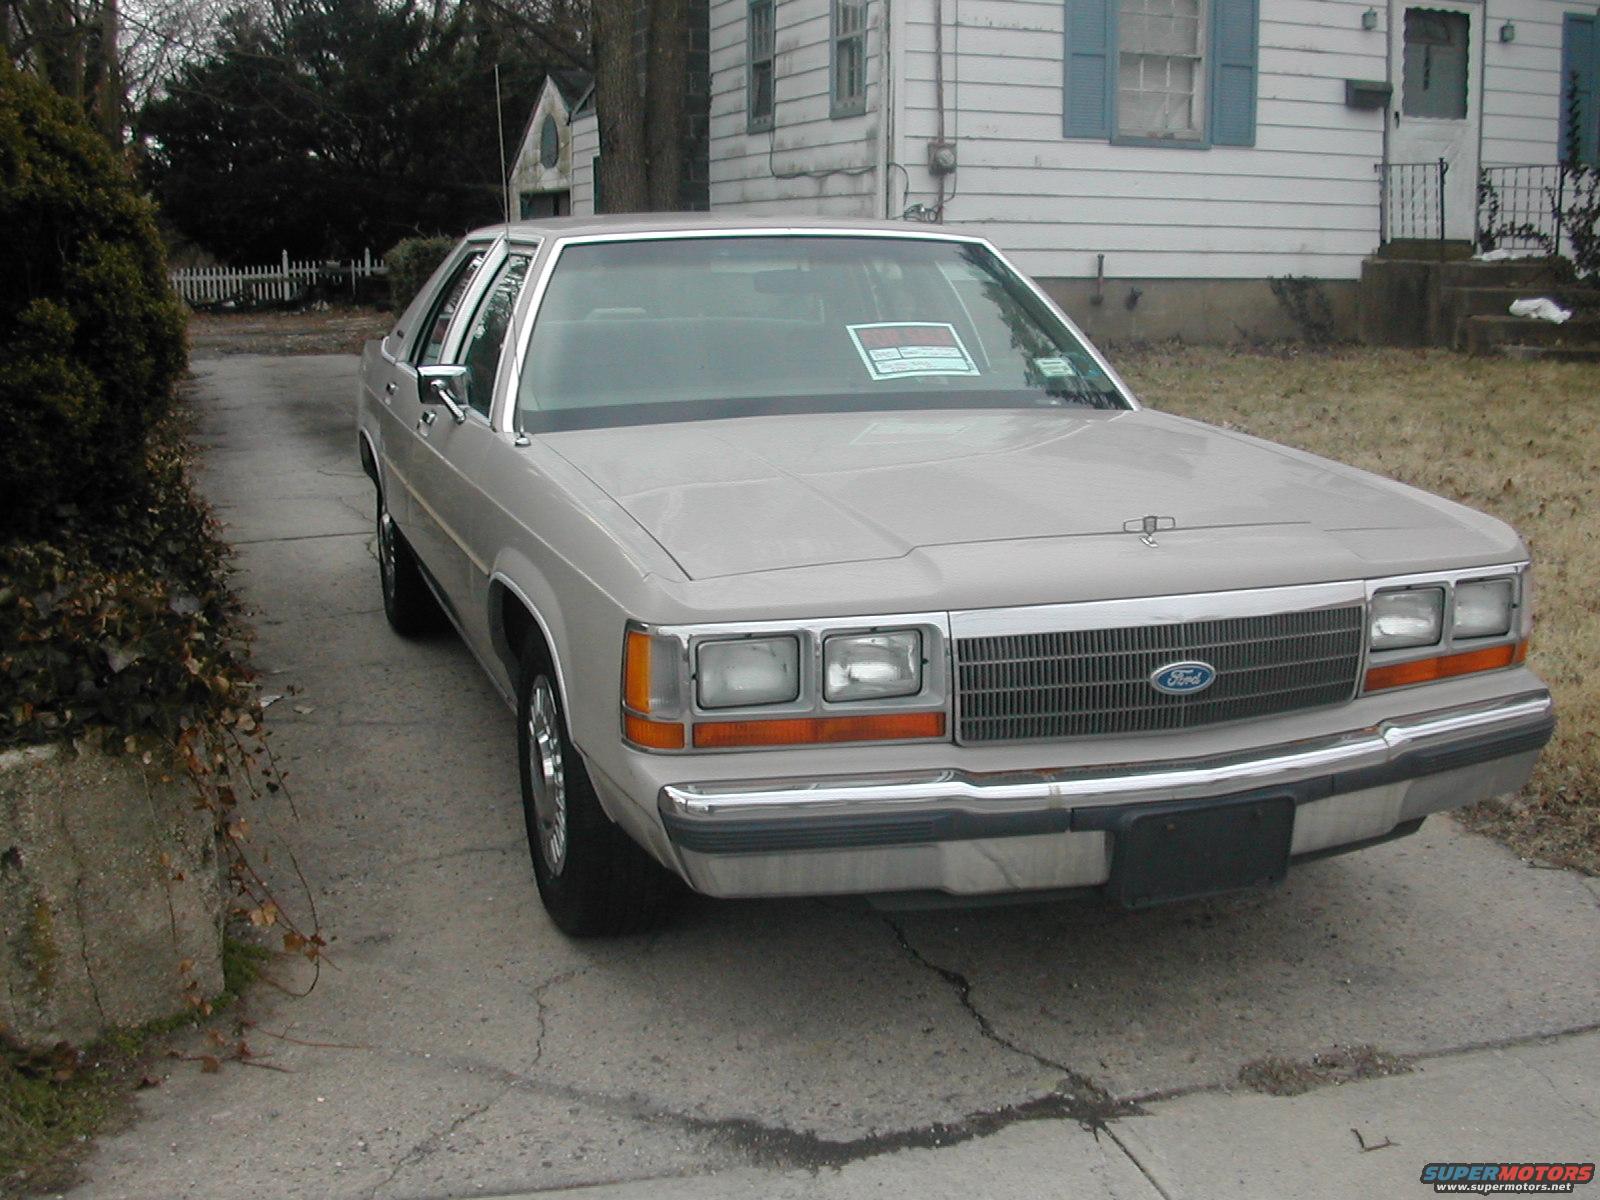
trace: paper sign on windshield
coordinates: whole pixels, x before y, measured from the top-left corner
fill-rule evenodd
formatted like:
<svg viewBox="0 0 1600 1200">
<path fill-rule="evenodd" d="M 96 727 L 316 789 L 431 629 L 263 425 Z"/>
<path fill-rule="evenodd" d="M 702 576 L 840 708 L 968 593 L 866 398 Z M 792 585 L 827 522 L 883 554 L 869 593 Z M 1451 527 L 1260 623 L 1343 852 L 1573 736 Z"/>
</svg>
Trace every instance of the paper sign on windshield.
<svg viewBox="0 0 1600 1200">
<path fill-rule="evenodd" d="M 947 323 L 892 322 L 848 325 L 848 330 L 872 379 L 877 381 L 915 376 L 952 375 L 968 376 L 980 374 L 953 326 Z"/>
</svg>

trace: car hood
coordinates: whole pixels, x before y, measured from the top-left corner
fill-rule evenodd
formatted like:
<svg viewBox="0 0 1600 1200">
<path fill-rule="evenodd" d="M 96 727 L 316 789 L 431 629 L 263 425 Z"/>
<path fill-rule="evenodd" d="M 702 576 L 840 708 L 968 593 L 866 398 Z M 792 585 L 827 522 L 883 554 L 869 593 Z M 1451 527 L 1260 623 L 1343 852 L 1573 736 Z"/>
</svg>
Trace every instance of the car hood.
<svg viewBox="0 0 1600 1200">
<path fill-rule="evenodd" d="M 984 543 L 1107 537 L 1134 540 L 1143 517 L 1156 516 L 1180 538 L 1202 531 L 1279 531 L 1289 540 L 1327 542 L 1330 578 L 1352 571 L 1351 558 L 1420 569 L 1440 552 L 1460 558 L 1505 553 L 1517 543 L 1502 525 L 1449 502 L 1361 471 L 1244 436 L 1150 410 L 1113 412 L 1057 410 L 799 414 L 575 431 L 544 435 L 547 444 L 609 495 L 673 557 L 692 580 L 776 570 L 905 558 L 919 550 Z"/>
</svg>

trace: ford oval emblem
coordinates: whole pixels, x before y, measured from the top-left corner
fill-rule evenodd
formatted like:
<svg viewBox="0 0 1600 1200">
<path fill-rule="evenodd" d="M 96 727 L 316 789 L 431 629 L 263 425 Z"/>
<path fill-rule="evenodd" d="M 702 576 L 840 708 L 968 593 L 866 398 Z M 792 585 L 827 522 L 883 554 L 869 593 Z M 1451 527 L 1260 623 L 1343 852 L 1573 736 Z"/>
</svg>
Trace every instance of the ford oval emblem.
<svg viewBox="0 0 1600 1200">
<path fill-rule="evenodd" d="M 1209 664 L 1198 661 L 1185 661 L 1165 665 L 1152 672 L 1150 679 L 1151 686 L 1160 692 L 1171 695 L 1189 695 L 1204 691 L 1216 680 L 1217 670 Z"/>
</svg>

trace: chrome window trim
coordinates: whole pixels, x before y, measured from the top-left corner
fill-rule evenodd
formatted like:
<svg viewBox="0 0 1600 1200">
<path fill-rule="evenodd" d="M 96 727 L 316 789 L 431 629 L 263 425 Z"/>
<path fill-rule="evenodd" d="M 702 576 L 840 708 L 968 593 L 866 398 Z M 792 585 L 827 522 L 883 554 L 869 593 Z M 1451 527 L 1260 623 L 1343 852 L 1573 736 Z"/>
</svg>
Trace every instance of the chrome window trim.
<svg viewBox="0 0 1600 1200">
<path fill-rule="evenodd" d="M 1109 379 L 1131 412 L 1142 408 L 1133 391 L 1080 328 L 1047 294 L 986 238 L 976 235 L 930 231 L 923 229 L 886 229 L 867 227 L 740 226 L 723 228 L 664 230 L 576 234 L 549 238 L 543 264 L 536 263 L 536 279 L 523 289 L 527 300 L 526 316 L 517 336 L 509 377 L 504 381 L 494 428 L 500 433 L 515 434 L 515 396 L 524 367 L 534 327 L 552 276 L 565 250 L 573 246 L 618 242 L 765 237 L 834 237 L 923 241 L 979 245 L 995 256 L 1078 340 Z"/>
<path fill-rule="evenodd" d="M 498 274 L 508 252 L 508 240 L 503 236 L 495 238 L 485 251 L 484 259 L 463 295 L 452 318 L 440 350 L 439 364 L 456 364 L 465 336 L 492 281 Z"/>
<path fill-rule="evenodd" d="M 444 273 L 441 283 L 447 282 L 462 260 L 475 249 L 484 248 L 486 255 L 495 240 L 493 236 L 479 234 L 466 236 L 452 250 L 424 284 L 424 292 L 419 292 L 395 318 L 396 325 L 379 341 L 380 355 L 390 363 L 415 370 L 412 360 L 425 329 L 414 327 L 409 332 L 399 327 L 399 323 L 416 303 L 425 296 L 426 302 L 421 310 L 424 315 L 431 310 L 436 291 L 428 291 L 426 286 L 442 269 Z M 389 339 L 397 335 L 401 338 L 403 354 L 396 356 L 389 348 Z"/>
<path fill-rule="evenodd" d="M 922 612 L 806 619 L 666 625 L 629 620 L 626 630 L 673 639 L 677 644 L 676 660 L 681 710 L 672 716 L 637 715 L 683 725 L 686 745 L 680 750 L 662 750 L 626 742 L 632 749 L 652 754 L 715 754 L 765 751 L 786 748 L 802 749 L 828 743 L 811 743 L 789 747 L 760 746 L 707 748 L 694 746 L 694 729 L 697 724 L 748 720 L 861 716 L 939 712 L 946 714 L 946 734 L 941 738 L 850 741 L 849 746 L 927 743 L 949 744 L 953 737 L 953 698 L 952 651 L 946 612 Z M 702 708 L 694 671 L 696 653 L 701 643 L 772 635 L 793 635 L 800 640 L 800 694 L 794 702 L 727 708 Z M 828 702 L 822 695 L 824 638 L 835 635 L 906 630 L 916 629 L 924 638 L 924 673 L 922 689 L 913 695 L 873 700 Z M 619 713 L 630 711 L 619 693 Z"/>
</svg>

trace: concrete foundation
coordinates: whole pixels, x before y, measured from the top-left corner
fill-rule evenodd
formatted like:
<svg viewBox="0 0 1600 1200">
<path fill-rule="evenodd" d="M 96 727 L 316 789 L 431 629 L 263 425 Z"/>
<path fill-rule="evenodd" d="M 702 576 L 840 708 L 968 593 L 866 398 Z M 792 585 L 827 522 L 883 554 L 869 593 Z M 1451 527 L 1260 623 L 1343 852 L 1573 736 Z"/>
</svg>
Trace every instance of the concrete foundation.
<svg viewBox="0 0 1600 1200">
<path fill-rule="evenodd" d="M 1269 280 L 1118 279 L 1042 278 L 1036 280 L 1096 342 L 1179 339 L 1186 342 L 1218 344 L 1265 340 L 1310 340 L 1310 332 L 1274 294 Z M 1306 292 L 1314 305 L 1318 296 L 1327 303 L 1327 333 L 1338 339 L 1353 338 L 1356 334 L 1357 282 L 1353 280 L 1312 280 Z"/>
<path fill-rule="evenodd" d="M 223 988 L 221 957 L 224 901 L 211 815 L 196 808 L 186 783 L 166 780 L 133 759 L 109 756 L 97 750 L 46 746 L 0 752 L 0 1028 L 26 1045 L 89 1044 L 112 1027 L 135 1026 L 187 1010 L 190 997 L 215 997 Z"/>
</svg>

